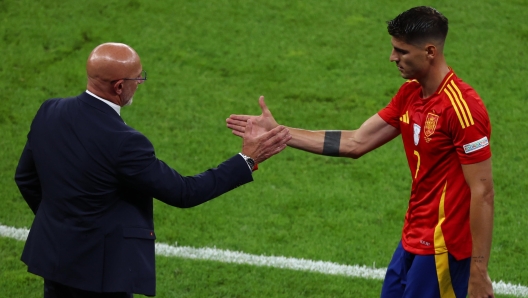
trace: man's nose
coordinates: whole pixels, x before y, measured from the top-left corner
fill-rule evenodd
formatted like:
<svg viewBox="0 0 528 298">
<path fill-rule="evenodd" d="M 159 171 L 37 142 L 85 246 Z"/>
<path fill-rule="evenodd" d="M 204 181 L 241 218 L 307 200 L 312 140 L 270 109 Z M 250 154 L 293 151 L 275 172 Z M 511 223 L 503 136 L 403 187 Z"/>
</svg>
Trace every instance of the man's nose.
<svg viewBox="0 0 528 298">
<path fill-rule="evenodd" d="M 399 59 L 397 54 L 395 50 L 393 49 L 391 52 L 389 59 L 390 59 L 390 62 L 397 62 Z"/>
</svg>

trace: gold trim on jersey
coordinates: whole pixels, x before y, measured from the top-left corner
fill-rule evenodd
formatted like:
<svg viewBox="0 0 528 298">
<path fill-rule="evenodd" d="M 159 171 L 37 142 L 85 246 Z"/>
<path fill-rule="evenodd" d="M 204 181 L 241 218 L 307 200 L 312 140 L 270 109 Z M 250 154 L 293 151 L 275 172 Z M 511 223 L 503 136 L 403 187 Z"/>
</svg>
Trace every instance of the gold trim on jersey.
<svg viewBox="0 0 528 298">
<path fill-rule="evenodd" d="M 440 297 L 443 298 L 447 298 L 456 297 L 454 291 L 451 278 L 449 267 L 449 256 L 445 242 L 441 226 L 445 219 L 445 211 L 444 207 L 446 191 L 447 187 L 447 181 L 446 181 L 441 197 L 439 205 L 438 223 L 435 229 L 434 237 L 435 257 L 435 261 L 438 283 L 439 281 Z"/>
<path fill-rule="evenodd" d="M 420 167 L 420 155 L 418 151 L 414 150 L 414 155 L 418 156 L 417 157 L 417 165 L 415 174 L 414 179 L 418 178 L 417 177 L 418 172 Z"/>
<path fill-rule="evenodd" d="M 409 124 L 409 118 L 408 111 L 406 111 L 406 113 L 399 118 L 400 121 L 405 123 L 408 124 Z"/>
<path fill-rule="evenodd" d="M 435 254 L 440 254 L 446 252 L 447 252 L 447 250 L 441 226 L 445 218 L 444 204 L 447 186 L 447 180 L 444 187 L 444 188 L 442 192 L 440 201 L 439 206 L 438 223 L 436 227 L 435 226 L 434 239 Z"/>
<path fill-rule="evenodd" d="M 444 84 L 439 90 L 438 94 L 440 94 L 443 90 L 445 86 L 449 81 L 449 80 L 454 74 L 455 73 L 451 73 L 447 79 L 445 80 Z"/>
<path fill-rule="evenodd" d="M 450 99 L 452 105 L 457 116 L 463 129 L 472 125 L 474 125 L 474 121 L 470 110 L 460 90 L 456 85 L 452 79 L 444 89 L 444 91 Z"/>
</svg>

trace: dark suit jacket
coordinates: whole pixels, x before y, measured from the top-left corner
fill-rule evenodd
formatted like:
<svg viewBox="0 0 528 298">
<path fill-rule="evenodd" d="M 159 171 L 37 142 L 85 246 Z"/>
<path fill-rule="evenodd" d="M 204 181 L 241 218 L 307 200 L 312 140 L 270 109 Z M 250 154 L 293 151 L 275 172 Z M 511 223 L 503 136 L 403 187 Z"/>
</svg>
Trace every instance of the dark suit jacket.
<svg viewBox="0 0 528 298">
<path fill-rule="evenodd" d="M 155 156 L 153 145 L 144 135 L 125 124 L 121 118 L 110 106 L 86 93 L 73 98 L 51 99 L 44 102 L 33 120 L 26 144 L 17 167 L 15 180 L 24 198 L 32 210 L 36 214 L 21 258 L 28 266 L 28 271 L 53 281 L 79 289 L 100 292 L 126 292 L 155 295 L 155 265 L 153 213 L 153 197 L 170 205 L 183 208 L 192 207 L 207 201 L 252 180 L 252 174 L 243 158 L 237 154 L 215 168 L 191 177 L 183 177 Z"/>
</svg>

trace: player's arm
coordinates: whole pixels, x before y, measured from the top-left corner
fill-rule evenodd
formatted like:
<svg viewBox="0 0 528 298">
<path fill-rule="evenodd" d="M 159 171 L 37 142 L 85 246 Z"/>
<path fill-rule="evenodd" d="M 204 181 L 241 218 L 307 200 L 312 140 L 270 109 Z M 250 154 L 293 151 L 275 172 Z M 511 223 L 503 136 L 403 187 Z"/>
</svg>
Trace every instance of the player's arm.
<svg viewBox="0 0 528 298">
<path fill-rule="evenodd" d="M 357 130 L 350 130 L 336 131 L 320 130 L 314 131 L 288 127 L 292 138 L 288 143 L 288 146 L 309 152 L 322 155 L 358 158 L 364 154 L 384 144 L 391 140 L 399 134 L 399 130 L 387 123 L 377 113 L 361 125 Z M 226 120 L 227 126 L 236 135 L 242 137 L 245 131 L 247 122 L 250 118 L 253 123 L 253 129 L 261 133 L 267 132 L 277 126 L 278 124 L 264 102 L 264 97 L 260 96 L 259 103 L 263 113 L 259 116 L 243 115 L 232 115 Z"/>
<path fill-rule="evenodd" d="M 494 194 L 491 159 L 491 158 L 475 164 L 462 165 L 463 173 L 471 191 L 470 220 L 470 224 L 473 246 L 470 273 L 469 287 L 468 291 L 469 297 L 493 297 L 493 293 L 492 284 L 487 271 L 491 248 L 494 212 Z"/>
<path fill-rule="evenodd" d="M 399 135 L 399 130 L 387 123 L 377 113 L 366 121 L 356 130 L 324 130 L 312 131 L 300 129 L 289 128 L 292 139 L 288 142 L 288 146 L 313 153 L 329 156 L 337 156 L 354 158 L 358 158 L 386 143 Z"/>
</svg>

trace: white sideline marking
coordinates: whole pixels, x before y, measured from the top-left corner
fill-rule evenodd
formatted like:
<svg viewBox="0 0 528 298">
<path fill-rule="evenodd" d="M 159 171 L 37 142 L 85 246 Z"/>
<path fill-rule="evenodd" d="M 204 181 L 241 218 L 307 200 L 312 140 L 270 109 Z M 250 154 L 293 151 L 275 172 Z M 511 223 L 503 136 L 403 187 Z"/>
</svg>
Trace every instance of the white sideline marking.
<svg viewBox="0 0 528 298">
<path fill-rule="evenodd" d="M 340 275 L 345 276 L 379 280 L 383 280 L 387 268 L 370 268 L 365 266 L 353 265 L 344 265 L 331 262 L 321 261 L 316 261 L 279 256 L 280 257 L 273 256 L 253 255 L 245 253 L 214 248 L 195 248 L 183 246 L 172 246 L 168 244 L 160 243 L 155 244 L 156 254 L 169 257 L 177 257 L 191 259 L 210 260 L 228 263 L 232 263 L 253 265 L 304 271 L 308 271 L 331 275 Z M 513 295 L 517 297 L 528 297 L 528 287 L 499 281 L 500 282 L 493 282 L 493 287 L 496 294 L 500 294 Z M 25 241 L 29 232 L 27 228 L 17 228 L 6 226 L 0 224 L 0 236 L 15 239 L 21 241 Z"/>
<path fill-rule="evenodd" d="M 185 258 L 194 259 L 211 260 L 229 263 L 247 264 L 252 265 L 291 269 L 296 270 L 317 272 L 325 274 L 349 276 L 383 280 L 387 268 L 374 269 L 364 266 L 352 265 L 342 265 L 334 263 L 321 261 L 316 261 L 278 256 L 280 257 L 272 256 L 253 255 L 245 253 L 214 248 L 196 248 L 181 246 L 172 246 L 158 242 L 156 245 L 156 254 L 166 256 L 175 256 Z"/>
</svg>

